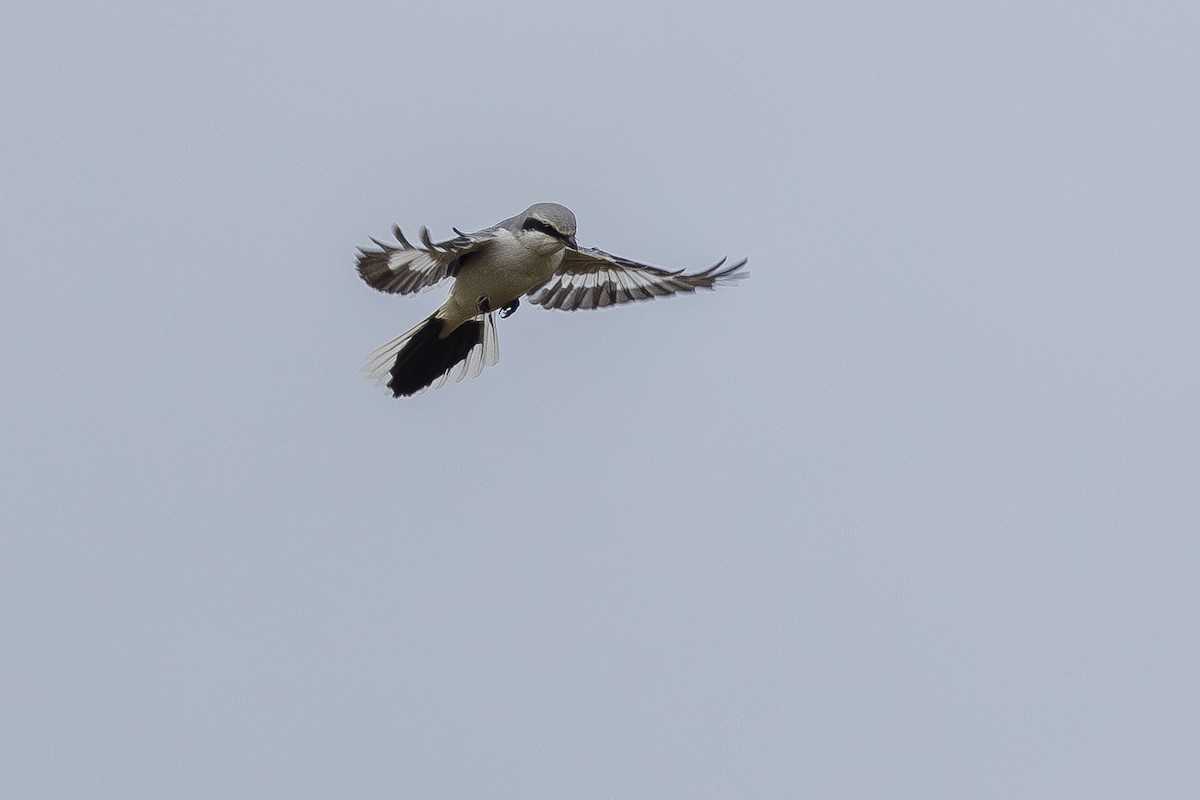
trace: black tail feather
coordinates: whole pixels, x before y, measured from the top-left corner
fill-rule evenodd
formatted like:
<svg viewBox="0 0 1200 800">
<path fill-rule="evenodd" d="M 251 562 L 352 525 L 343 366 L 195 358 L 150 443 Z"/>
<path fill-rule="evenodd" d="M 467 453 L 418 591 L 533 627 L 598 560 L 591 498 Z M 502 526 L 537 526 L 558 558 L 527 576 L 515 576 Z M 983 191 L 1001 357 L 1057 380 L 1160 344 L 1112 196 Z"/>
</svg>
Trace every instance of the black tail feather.
<svg viewBox="0 0 1200 800">
<path fill-rule="evenodd" d="M 481 320 L 470 320 L 462 324 L 444 338 L 439 338 L 444 322 L 436 317 L 431 317 L 416 331 L 398 354 L 390 371 L 391 379 L 388 384 L 395 397 L 410 396 L 426 388 L 468 357 L 472 349 L 483 342 L 484 324 Z"/>
</svg>

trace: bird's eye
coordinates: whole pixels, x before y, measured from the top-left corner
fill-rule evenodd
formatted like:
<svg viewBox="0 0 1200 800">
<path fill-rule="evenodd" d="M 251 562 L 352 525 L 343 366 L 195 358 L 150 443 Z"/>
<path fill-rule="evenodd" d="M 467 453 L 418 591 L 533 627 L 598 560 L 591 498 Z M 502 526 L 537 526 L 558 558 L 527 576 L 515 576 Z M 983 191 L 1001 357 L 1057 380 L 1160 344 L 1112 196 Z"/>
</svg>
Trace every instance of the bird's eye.
<svg viewBox="0 0 1200 800">
<path fill-rule="evenodd" d="M 574 246 L 570 236 L 564 234 L 549 224 L 541 220 L 530 217 L 525 220 L 522 226 L 523 230 L 537 230 L 547 235 L 559 240 L 568 246 Z"/>
<path fill-rule="evenodd" d="M 530 217 L 526 219 L 522 226 L 524 230 L 537 230 L 553 237 L 557 237 L 562 236 L 552 226 L 538 219 Z"/>
</svg>

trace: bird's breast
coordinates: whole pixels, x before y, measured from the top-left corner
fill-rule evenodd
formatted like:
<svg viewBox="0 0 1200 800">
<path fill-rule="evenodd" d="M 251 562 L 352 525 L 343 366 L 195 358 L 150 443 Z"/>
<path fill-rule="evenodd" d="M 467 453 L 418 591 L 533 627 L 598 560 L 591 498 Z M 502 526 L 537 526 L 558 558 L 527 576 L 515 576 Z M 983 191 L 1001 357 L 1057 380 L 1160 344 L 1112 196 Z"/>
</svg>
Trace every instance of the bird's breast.
<svg viewBox="0 0 1200 800">
<path fill-rule="evenodd" d="M 453 297 L 473 304 L 480 296 L 488 296 L 492 308 L 498 308 L 518 298 L 549 280 L 562 262 L 564 253 L 561 244 L 555 248 L 533 247 L 508 232 L 494 239 L 487 249 L 477 253 L 457 276 L 452 293 Z"/>
</svg>

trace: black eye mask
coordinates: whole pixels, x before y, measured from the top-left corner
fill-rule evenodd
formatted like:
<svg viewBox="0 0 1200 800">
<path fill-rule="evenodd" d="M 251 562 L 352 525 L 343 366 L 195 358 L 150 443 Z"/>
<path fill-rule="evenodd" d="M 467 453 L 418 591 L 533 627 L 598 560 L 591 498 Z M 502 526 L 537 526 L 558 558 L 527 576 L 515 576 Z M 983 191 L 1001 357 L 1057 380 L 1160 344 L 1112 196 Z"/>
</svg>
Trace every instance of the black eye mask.
<svg viewBox="0 0 1200 800">
<path fill-rule="evenodd" d="M 537 219 L 530 217 L 525 220 L 522 226 L 523 230 L 537 230 L 561 241 L 565 244 L 570 244 L 569 237 L 563 234 L 550 225 Z"/>
</svg>

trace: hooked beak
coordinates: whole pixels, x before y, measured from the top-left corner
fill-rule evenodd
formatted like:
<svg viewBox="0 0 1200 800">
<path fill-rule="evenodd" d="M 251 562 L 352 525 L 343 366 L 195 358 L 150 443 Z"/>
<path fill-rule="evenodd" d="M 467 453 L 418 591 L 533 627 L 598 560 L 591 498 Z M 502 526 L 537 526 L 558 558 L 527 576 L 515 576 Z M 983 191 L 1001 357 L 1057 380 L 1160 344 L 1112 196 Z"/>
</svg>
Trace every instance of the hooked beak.
<svg viewBox="0 0 1200 800">
<path fill-rule="evenodd" d="M 578 251 L 578 247 L 576 237 L 572 235 L 566 238 L 566 243 L 569 247 Z"/>
</svg>

